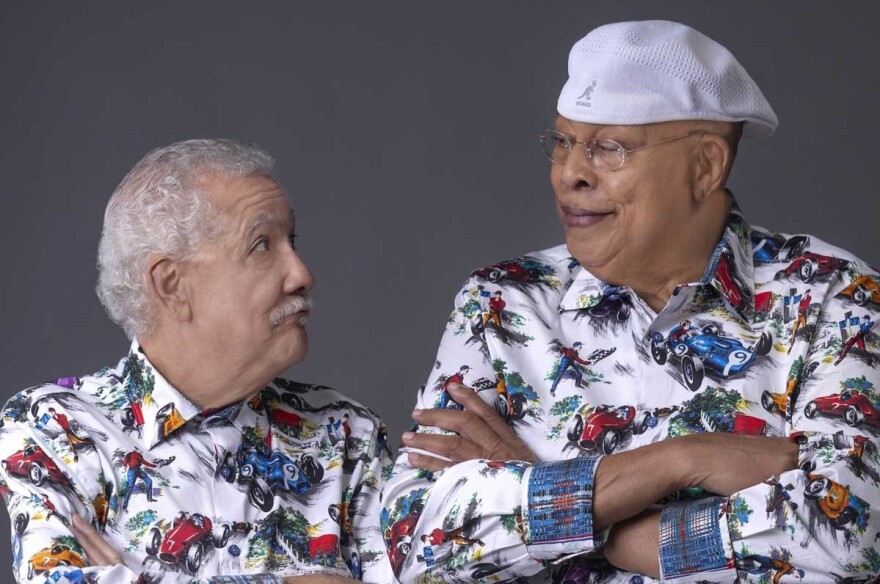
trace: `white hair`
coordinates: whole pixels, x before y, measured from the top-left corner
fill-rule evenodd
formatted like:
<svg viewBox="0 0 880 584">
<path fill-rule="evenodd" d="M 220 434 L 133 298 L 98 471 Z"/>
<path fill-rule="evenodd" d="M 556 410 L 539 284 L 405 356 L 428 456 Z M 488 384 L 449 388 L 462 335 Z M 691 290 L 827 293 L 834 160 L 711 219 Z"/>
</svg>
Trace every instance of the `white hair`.
<svg viewBox="0 0 880 584">
<path fill-rule="evenodd" d="M 146 335 L 151 330 L 153 316 L 149 299 L 146 273 L 151 258 L 158 256 L 185 261 L 196 257 L 201 245 L 215 237 L 220 231 L 220 219 L 203 188 L 204 180 L 214 175 L 237 177 L 259 174 L 274 178 L 274 158 L 258 146 L 229 139 L 196 139 L 176 143 L 150 152 L 126 175 L 112 195 L 105 210 L 103 229 L 98 252 L 98 280 L 96 291 L 109 316 L 124 329 L 129 338 Z"/>
</svg>

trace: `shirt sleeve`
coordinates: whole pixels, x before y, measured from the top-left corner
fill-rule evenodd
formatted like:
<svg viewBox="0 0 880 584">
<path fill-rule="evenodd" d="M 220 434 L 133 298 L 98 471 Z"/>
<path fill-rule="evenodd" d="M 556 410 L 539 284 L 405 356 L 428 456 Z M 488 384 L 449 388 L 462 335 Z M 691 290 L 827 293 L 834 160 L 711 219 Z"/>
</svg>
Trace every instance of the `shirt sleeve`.
<svg viewBox="0 0 880 584">
<path fill-rule="evenodd" d="M 98 479 L 105 463 L 94 451 L 84 450 L 74 459 L 63 433 L 56 436 L 48 427 L 47 420 L 36 420 L 22 413 L 20 419 L 10 422 L 7 416 L 0 443 L 0 487 L 12 524 L 11 536 L 13 556 L 12 569 L 16 581 L 22 584 L 43 581 L 64 583 L 87 582 L 97 584 L 128 584 L 152 582 L 175 584 L 283 584 L 283 578 L 273 574 L 262 574 L 206 577 L 200 578 L 166 571 L 142 569 L 136 560 L 123 553 L 124 564 L 112 566 L 90 566 L 89 557 L 70 529 L 71 518 L 75 513 L 99 529 L 103 528 L 96 516 L 96 506 L 100 500 Z M 31 462 L 21 466 L 22 473 L 11 469 L 17 459 L 25 452 Z M 7 404 L 5 412 L 20 410 Z M 54 403 L 56 410 L 61 411 L 64 406 Z M 22 399 L 20 394 L 12 399 Z"/>
<path fill-rule="evenodd" d="M 742 582 L 777 581 L 784 577 L 821 582 L 866 581 L 880 573 L 880 555 L 877 542 L 880 532 L 880 455 L 878 451 L 878 431 L 880 427 L 880 398 L 877 391 L 880 380 L 880 342 L 874 331 L 855 336 L 877 317 L 878 305 L 870 301 L 858 306 L 849 295 L 840 293 L 851 285 L 853 278 L 844 272 L 822 302 L 821 308 L 808 316 L 809 341 L 804 343 L 803 356 L 795 361 L 788 377 L 800 379 L 791 395 L 791 418 L 786 427 L 799 445 L 799 467 L 727 497 L 708 499 L 703 504 L 679 503 L 666 508 L 661 520 L 661 570 L 666 581 L 694 582 L 707 578 L 707 572 L 713 572 L 712 581 L 734 581 L 738 574 Z M 685 561 L 700 556 L 699 544 L 705 547 L 700 560 Z M 702 539 L 692 536 L 699 531 L 709 535 Z"/>
<path fill-rule="evenodd" d="M 411 468 L 404 448 L 395 464 L 392 478 L 384 490 L 381 522 L 394 576 L 401 582 L 423 581 L 470 582 L 491 576 L 495 582 L 533 575 L 544 570 L 546 562 L 593 550 L 595 546 L 592 533 L 592 476 L 599 457 L 584 458 L 533 465 L 519 461 L 468 461 L 434 473 Z M 481 306 L 478 286 L 466 284 L 456 301 L 441 342 L 435 366 L 417 399 L 417 408 L 460 408 L 443 389 L 445 378 L 465 370 L 464 385 L 474 388 L 490 404 L 494 403 L 496 377 L 483 329 L 485 312 Z M 416 426 L 415 431 L 427 433 L 445 433 L 440 428 Z"/>
<path fill-rule="evenodd" d="M 51 581 L 92 582 L 99 584 L 127 584 L 140 581 L 158 581 L 183 584 L 191 582 L 194 578 L 163 572 L 142 570 L 125 565 L 107 566 L 89 566 L 89 558 L 69 528 L 71 518 L 75 513 L 88 521 L 94 520 L 95 514 L 84 469 L 92 467 L 96 462 L 87 455 L 80 456 L 77 462 L 68 464 L 65 460 L 69 452 L 55 445 L 53 437 L 43 428 L 38 428 L 38 421 L 28 419 L 9 423 L 8 418 L 0 444 L 0 487 L 12 523 L 13 573 L 18 583 L 30 583 L 44 575 Z M 29 471 L 26 475 L 11 470 L 10 465 L 25 450 L 32 461 L 26 465 Z M 49 504 L 43 503 L 43 496 L 47 497 Z"/>
<path fill-rule="evenodd" d="M 380 512 L 380 493 L 384 482 L 390 474 L 393 461 L 386 440 L 387 430 L 380 421 L 372 426 L 370 434 L 362 441 L 358 440 L 359 429 L 356 424 L 353 433 L 354 441 L 348 440 L 348 444 L 362 444 L 363 448 L 347 452 L 347 458 L 355 463 L 349 482 L 350 487 L 345 490 L 343 503 L 337 513 L 342 523 L 343 547 L 346 553 L 346 562 L 354 579 L 385 584 L 393 580 L 378 519 Z"/>
</svg>

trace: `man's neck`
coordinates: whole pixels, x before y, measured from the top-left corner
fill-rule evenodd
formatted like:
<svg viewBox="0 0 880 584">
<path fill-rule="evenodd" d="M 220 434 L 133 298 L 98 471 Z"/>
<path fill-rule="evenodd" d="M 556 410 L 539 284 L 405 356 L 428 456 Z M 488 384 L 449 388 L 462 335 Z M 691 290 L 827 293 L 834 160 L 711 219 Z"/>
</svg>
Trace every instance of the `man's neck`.
<svg viewBox="0 0 880 584">
<path fill-rule="evenodd" d="M 719 241 L 723 235 L 733 199 L 726 193 L 720 193 L 714 200 L 705 202 L 703 207 L 689 224 L 702 227 L 682 231 L 679 237 L 671 238 L 667 246 L 658 246 L 649 254 L 643 254 L 640 258 L 622 261 L 590 271 L 593 275 L 606 282 L 616 285 L 629 286 L 656 314 L 663 310 L 676 288 L 681 284 L 697 282 L 701 280 Z"/>
<path fill-rule="evenodd" d="M 187 399 L 202 410 L 221 408 L 242 399 L 241 375 L 224 369 L 223 364 L 213 363 L 210 355 L 200 354 L 192 349 L 197 343 L 189 343 L 180 335 L 166 334 L 162 331 L 157 331 L 138 339 L 142 350 L 153 366 L 165 379 L 169 384 Z"/>
</svg>

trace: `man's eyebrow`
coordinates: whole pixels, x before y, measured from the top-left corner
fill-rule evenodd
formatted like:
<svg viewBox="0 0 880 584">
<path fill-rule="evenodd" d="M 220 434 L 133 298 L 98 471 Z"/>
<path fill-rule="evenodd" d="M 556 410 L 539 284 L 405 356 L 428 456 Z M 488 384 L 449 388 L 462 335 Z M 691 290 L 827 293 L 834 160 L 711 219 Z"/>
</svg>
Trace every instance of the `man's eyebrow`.
<svg viewBox="0 0 880 584">
<path fill-rule="evenodd" d="M 266 211 L 257 214 L 250 220 L 246 228 L 244 239 L 248 240 L 262 227 L 267 224 L 275 224 L 280 225 L 284 224 L 284 219 L 281 214 L 275 211 Z M 293 209 L 289 209 L 287 216 L 291 225 L 295 224 L 295 215 Z"/>
</svg>

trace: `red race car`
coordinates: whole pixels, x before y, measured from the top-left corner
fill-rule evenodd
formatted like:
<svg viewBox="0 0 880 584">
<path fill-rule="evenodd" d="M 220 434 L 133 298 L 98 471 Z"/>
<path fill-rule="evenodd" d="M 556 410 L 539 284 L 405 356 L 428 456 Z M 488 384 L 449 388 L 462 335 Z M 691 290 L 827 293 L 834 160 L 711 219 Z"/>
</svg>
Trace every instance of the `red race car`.
<svg viewBox="0 0 880 584">
<path fill-rule="evenodd" d="M 42 486 L 47 481 L 67 486 L 71 485 L 70 479 L 64 475 L 52 459 L 41 449 L 37 446 L 30 446 L 13 454 L 6 459 L 0 462 L 7 473 L 22 476 L 27 476 L 35 486 Z"/>
<path fill-rule="evenodd" d="M 543 278 L 554 274 L 552 268 L 534 260 L 526 258 L 522 258 L 518 260 L 504 262 L 497 264 L 491 265 L 476 271 L 472 275 L 478 277 L 488 279 L 489 282 L 496 283 L 505 280 L 509 280 L 527 283 L 534 283 L 541 282 Z"/>
<path fill-rule="evenodd" d="M 742 310 L 747 303 L 741 291 L 744 288 L 737 282 L 737 276 L 732 268 L 732 259 L 730 253 L 722 253 L 718 262 L 715 273 L 714 278 L 721 288 L 723 293 L 734 306 L 737 310 Z"/>
<path fill-rule="evenodd" d="M 409 514 L 394 523 L 387 531 L 385 535 L 386 544 L 390 552 L 389 554 L 392 567 L 395 575 L 398 575 L 404 561 L 411 551 L 412 541 L 412 534 L 422 511 L 422 503 L 417 501 L 412 504 Z"/>
<path fill-rule="evenodd" d="M 205 546 L 210 542 L 216 548 L 222 548 L 227 544 L 231 529 L 229 525 L 222 524 L 215 533 L 212 521 L 203 515 L 181 512 L 175 517 L 170 528 L 163 535 L 161 525 L 158 524 L 151 528 L 147 539 L 146 552 L 148 556 L 155 557 L 167 564 L 177 564 L 183 561 L 186 569 L 191 573 L 197 573 L 206 552 Z"/>
<path fill-rule="evenodd" d="M 569 440 L 585 450 L 594 450 L 601 447 L 603 453 L 610 454 L 618 447 L 623 433 L 630 432 L 637 434 L 641 434 L 649 427 L 652 414 L 646 411 L 637 414 L 635 408 L 631 406 L 616 407 L 604 405 L 598 407 L 589 413 L 587 407 L 574 416 L 567 433 Z"/>
<path fill-rule="evenodd" d="M 812 400 L 805 406 L 804 415 L 808 418 L 813 419 L 820 413 L 825 415 L 838 417 L 843 416 L 845 422 L 852 427 L 857 427 L 865 422 L 876 428 L 880 428 L 880 396 L 872 392 L 856 390 L 848 390 L 837 394 L 829 395 Z"/>
<path fill-rule="evenodd" d="M 833 257 L 820 255 L 810 252 L 806 252 L 797 258 L 786 268 L 776 273 L 775 279 L 779 280 L 791 276 L 796 273 L 804 283 L 808 283 L 812 281 L 817 277 L 821 277 L 828 276 L 849 265 L 848 261 Z"/>
</svg>

